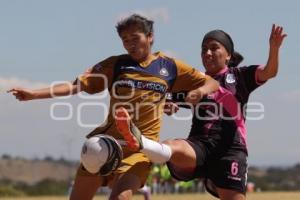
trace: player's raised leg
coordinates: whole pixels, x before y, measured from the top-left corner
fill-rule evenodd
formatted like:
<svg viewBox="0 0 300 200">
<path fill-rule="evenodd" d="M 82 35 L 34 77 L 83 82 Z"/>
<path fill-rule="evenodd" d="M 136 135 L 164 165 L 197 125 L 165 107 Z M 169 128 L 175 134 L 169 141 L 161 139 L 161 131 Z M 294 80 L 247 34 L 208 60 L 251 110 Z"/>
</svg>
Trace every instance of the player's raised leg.
<svg viewBox="0 0 300 200">
<path fill-rule="evenodd" d="M 115 122 L 119 132 L 123 137 L 127 143 L 129 149 L 133 151 L 140 151 L 148 156 L 152 162 L 159 163 L 163 163 L 167 162 L 171 158 L 172 152 L 171 147 L 168 145 L 151 140 L 144 136 L 131 120 L 130 116 L 128 112 L 125 108 L 121 107 L 116 110 L 115 115 Z"/>
<path fill-rule="evenodd" d="M 115 113 L 115 118 L 117 129 L 118 129 L 120 134 L 123 136 L 126 141 L 129 148 L 134 151 L 137 151 L 143 148 L 143 142 L 142 144 L 141 134 L 139 130 L 131 121 L 130 115 L 124 107 L 121 107 L 117 109 Z"/>
</svg>

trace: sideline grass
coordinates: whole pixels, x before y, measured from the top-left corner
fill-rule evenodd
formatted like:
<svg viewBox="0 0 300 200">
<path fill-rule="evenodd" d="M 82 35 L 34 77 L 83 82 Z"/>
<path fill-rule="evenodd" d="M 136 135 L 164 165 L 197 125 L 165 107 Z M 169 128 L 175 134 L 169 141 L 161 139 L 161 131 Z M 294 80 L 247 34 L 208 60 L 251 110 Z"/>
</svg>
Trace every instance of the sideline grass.
<svg viewBox="0 0 300 200">
<path fill-rule="evenodd" d="M 247 200 L 300 200 L 300 191 L 298 192 L 269 192 L 253 193 L 247 194 Z M 204 194 L 197 194 L 167 195 L 153 195 L 150 200 L 204 200 L 217 200 L 214 197 L 206 193 Z M 1 200 L 68 200 L 68 198 L 66 197 L 20 197 L 18 198 L 15 197 L 11 198 L 1 198 Z M 103 196 L 98 196 L 93 199 L 96 200 L 107 200 L 107 197 Z M 133 199 L 134 200 L 143 200 L 144 198 L 140 195 L 135 195 Z"/>
</svg>

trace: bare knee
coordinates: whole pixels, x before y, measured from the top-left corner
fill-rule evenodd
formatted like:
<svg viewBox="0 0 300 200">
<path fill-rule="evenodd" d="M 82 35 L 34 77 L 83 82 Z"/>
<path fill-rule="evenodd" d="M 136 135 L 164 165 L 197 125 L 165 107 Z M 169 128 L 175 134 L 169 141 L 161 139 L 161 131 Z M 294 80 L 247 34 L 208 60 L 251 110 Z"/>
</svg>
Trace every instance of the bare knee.
<svg viewBox="0 0 300 200">
<path fill-rule="evenodd" d="M 186 140 L 182 139 L 176 139 L 174 140 L 167 140 L 162 143 L 164 143 L 170 146 L 172 150 L 172 155 L 170 160 L 173 165 L 174 163 L 177 167 L 186 168 L 194 168 L 196 165 L 196 153 L 194 149 L 192 147 Z M 184 160 L 186 162 L 181 162 Z"/>
<path fill-rule="evenodd" d="M 109 198 L 109 200 L 128 200 L 132 199 L 133 193 L 138 190 L 142 183 L 140 181 L 139 177 L 138 177 L 135 175 L 128 173 L 127 174 L 123 174 L 115 177 L 115 178 L 112 185 L 112 192 Z"/>
<path fill-rule="evenodd" d="M 244 194 L 237 191 L 227 189 L 217 188 L 218 193 L 221 200 L 245 200 L 246 198 L 246 196 Z"/>
<path fill-rule="evenodd" d="M 111 194 L 110 198 L 108 199 L 111 200 L 130 200 L 132 197 L 132 191 L 128 190 L 126 191 L 125 191 L 119 194 Z"/>
</svg>

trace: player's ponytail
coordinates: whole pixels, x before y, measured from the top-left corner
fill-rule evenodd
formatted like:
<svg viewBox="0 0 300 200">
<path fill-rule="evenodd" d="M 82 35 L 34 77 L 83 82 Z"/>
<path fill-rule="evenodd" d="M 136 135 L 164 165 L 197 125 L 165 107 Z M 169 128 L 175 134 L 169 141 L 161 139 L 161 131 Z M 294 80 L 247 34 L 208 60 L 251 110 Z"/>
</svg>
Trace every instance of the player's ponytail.
<svg viewBox="0 0 300 200">
<path fill-rule="evenodd" d="M 235 51 L 231 54 L 231 59 L 229 60 L 228 67 L 237 67 L 243 60 L 244 59 L 242 55 L 239 53 Z"/>
</svg>

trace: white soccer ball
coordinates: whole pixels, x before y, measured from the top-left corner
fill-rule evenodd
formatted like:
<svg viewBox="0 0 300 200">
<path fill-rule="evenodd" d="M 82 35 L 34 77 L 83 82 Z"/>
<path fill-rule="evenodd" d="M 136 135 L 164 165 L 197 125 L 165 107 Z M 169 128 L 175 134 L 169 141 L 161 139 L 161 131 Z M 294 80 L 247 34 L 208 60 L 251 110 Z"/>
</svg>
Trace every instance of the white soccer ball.
<svg viewBox="0 0 300 200">
<path fill-rule="evenodd" d="M 122 149 L 116 140 L 112 137 L 107 135 L 100 134 L 91 137 L 84 142 L 81 153 L 81 162 L 85 169 L 89 172 L 93 174 L 108 175 L 111 171 L 116 169 L 119 165 L 123 157 L 122 153 Z"/>
</svg>

